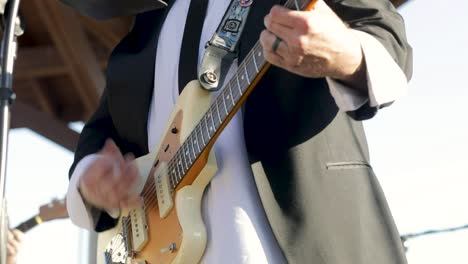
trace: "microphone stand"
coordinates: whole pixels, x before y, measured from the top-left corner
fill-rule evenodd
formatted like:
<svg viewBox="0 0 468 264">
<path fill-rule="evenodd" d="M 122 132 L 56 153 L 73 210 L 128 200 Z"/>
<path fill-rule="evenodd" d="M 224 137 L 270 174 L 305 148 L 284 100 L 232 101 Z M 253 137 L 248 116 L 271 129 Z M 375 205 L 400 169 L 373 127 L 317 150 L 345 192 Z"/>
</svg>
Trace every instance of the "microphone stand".
<svg viewBox="0 0 468 264">
<path fill-rule="evenodd" d="M 17 37 L 23 33 L 19 22 L 18 13 L 20 0 L 9 0 L 5 8 L 4 20 L 5 19 L 3 36 L 1 41 L 0 52 L 1 67 L 0 72 L 0 200 L 0 264 L 6 263 L 6 242 L 8 227 L 8 221 L 6 207 L 5 190 L 8 137 L 10 125 L 10 106 L 15 99 L 15 95 L 12 89 L 13 77 L 13 67 L 17 49 Z"/>
</svg>

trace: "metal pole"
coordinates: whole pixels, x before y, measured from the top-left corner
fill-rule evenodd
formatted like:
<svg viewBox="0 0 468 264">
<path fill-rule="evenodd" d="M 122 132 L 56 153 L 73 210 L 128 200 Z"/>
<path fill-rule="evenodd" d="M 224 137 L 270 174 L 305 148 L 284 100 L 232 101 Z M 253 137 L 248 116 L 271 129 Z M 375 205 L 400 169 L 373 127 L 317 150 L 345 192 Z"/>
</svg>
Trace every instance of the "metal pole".
<svg viewBox="0 0 468 264">
<path fill-rule="evenodd" d="M 5 25 L 0 48 L 1 63 L 0 88 L 0 173 L 0 197 L 1 201 L 0 216 L 0 260 L 2 264 L 6 262 L 6 244 L 7 230 L 8 230 L 5 194 L 6 178 L 7 153 L 8 141 L 8 134 L 10 126 L 10 106 L 13 102 L 15 98 L 12 88 L 13 78 L 13 70 L 14 60 L 16 56 L 16 52 L 17 46 L 16 37 L 22 33 L 21 30 L 15 30 L 19 7 L 20 0 L 9 0 L 8 4 L 5 11 Z"/>
</svg>

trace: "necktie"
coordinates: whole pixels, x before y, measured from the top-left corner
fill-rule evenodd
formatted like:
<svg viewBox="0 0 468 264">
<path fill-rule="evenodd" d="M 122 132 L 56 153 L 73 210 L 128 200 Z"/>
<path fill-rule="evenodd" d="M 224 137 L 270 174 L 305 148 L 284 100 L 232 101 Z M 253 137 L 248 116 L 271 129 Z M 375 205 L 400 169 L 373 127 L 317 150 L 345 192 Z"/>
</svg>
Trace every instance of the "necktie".
<svg viewBox="0 0 468 264">
<path fill-rule="evenodd" d="M 178 76 L 179 86 L 179 92 L 181 92 L 186 84 L 192 80 L 197 79 L 198 49 L 207 7 L 208 3 L 208 0 L 191 0 L 185 26 L 180 55 L 179 64 L 179 72 Z"/>
</svg>

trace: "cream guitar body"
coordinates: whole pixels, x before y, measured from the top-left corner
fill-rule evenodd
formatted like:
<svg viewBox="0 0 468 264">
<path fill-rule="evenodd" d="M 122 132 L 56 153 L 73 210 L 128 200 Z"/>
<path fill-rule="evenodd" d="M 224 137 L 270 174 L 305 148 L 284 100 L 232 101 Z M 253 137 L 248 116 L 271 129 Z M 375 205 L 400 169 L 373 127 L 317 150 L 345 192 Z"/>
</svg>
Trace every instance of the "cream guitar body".
<svg viewBox="0 0 468 264">
<path fill-rule="evenodd" d="M 192 81 L 184 89 L 177 102 L 171 115 L 169 125 L 166 130 L 165 135 L 157 150 L 136 160 L 143 185 L 136 187 L 145 199 L 145 207 L 122 212 L 117 226 L 110 230 L 100 233 L 98 237 L 98 249 L 97 264 L 104 264 L 116 263 L 135 264 L 145 263 L 150 264 L 191 264 L 199 262 L 206 246 L 206 229 L 202 219 L 201 210 L 201 202 L 205 188 L 217 170 L 216 160 L 213 152 L 201 152 L 183 179 L 174 190 L 166 188 L 170 181 L 164 174 L 168 174 L 168 162 L 173 159 L 176 152 L 195 127 L 210 106 L 211 98 L 210 93 L 200 88 L 197 81 Z M 166 200 L 164 204 L 160 203 L 162 199 Z M 163 175 L 159 179 L 156 175 Z"/>
</svg>

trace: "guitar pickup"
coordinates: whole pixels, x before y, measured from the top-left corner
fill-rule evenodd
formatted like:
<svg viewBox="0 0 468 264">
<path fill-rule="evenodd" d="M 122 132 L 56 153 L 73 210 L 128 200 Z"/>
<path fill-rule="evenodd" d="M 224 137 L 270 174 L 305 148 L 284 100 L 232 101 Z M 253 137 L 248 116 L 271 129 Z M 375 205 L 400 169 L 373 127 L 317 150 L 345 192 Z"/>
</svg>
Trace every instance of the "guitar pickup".
<svg viewBox="0 0 468 264">
<path fill-rule="evenodd" d="M 135 209 L 129 211 L 130 220 L 131 218 L 132 249 L 134 252 L 138 252 L 145 246 L 148 241 L 148 231 L 145 210 L 144 205 Z"/>
<path fill-rule="evenodd" d="M 169 213 L 173 207 L 174 203 L 172 195 L 172 187 L 170 184 L 169 176 L 166 163 L 162 163 L 154 174 L 155 184 L 158 203 L 160 216 L 161 218 L 165 218 Z"/>
</svg>

